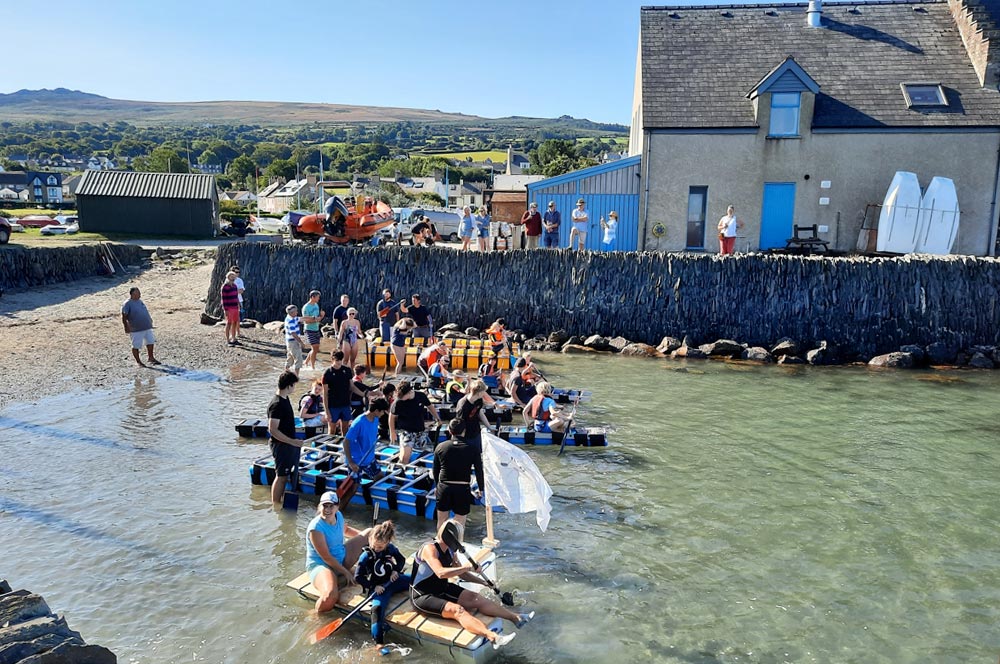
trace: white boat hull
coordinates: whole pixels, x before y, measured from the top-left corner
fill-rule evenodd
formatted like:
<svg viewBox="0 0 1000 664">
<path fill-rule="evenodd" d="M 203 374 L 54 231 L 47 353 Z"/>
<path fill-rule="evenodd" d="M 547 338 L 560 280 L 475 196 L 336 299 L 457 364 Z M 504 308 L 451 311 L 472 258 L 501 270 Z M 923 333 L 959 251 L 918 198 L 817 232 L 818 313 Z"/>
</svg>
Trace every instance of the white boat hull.
<svg viewBox="0 0 1000 664">
<path fill-rule="evenodd" d="M 954 181 L 943 177 L 934 177 L 924 193 L 921 204 L 919 219 L 917 243 L 915 249 L 916 253 L 946 255 L 951 253 L 959 229 L 960 211 Z"/>
<path fill-rule="evenodd" d="M 916 174 L 899 170 L 895 175 L 889 187 L 880 213 L 877 237 L 877 251 L 905 254 L 911 253 L 916 249 L 918 236 L 921 202 L 921 191 Z"/>
</svg>

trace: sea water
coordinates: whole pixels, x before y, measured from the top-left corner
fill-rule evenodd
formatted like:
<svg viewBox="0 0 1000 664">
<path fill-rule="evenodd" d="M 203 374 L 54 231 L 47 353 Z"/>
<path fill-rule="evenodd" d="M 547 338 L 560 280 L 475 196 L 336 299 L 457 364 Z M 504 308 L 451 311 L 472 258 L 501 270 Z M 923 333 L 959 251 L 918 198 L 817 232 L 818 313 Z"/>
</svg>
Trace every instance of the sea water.
<svg viewBox="0 0 1000 664">
<path fill-rule="evenodd" d="M 995 661 L 1000 651 L 1000 452 L 996 406 L 1000 374 L 968 371 L 871 371 L 864 368 L 761 367 L 727 363 L 542 355 L 541 368 L 557 386 L 592 389 L 593 401 L 579 405 L 580 422 L 611 427 L 607 448 L 528 449 L 554 490 L 551 526 L 542 534 L 531 515 L 496 515 L 501 585 L 539 616 L 499 653 L 501 662 L 954 662 Z M 110 647 L 124 663 L 389 661 L 399 653 L 380 656 L 360 621 L 313 647 L 306 637 L 323 623 L 285 583 L 304 570 L 304 532 L 315 506 L 304 498 L 297 513 L 273 511 L 266 488 L 249 484 L 248 465 L 268 452 L 265 441 L 238 439 L 233 424 L 246 417 L 263 417 L 278 373 L 273 360 L 263 360 L 222 374 L 138 372 L 135 382 L 108 392 L 67 395 L 0 411 L 0 572 L 15 586 L 38 592 L 90 642 Z M 430 521 L 395 514 L 399 547 L 409 554 L 432 533 Z M 347 522 L 363 528 L 373 516 L 367 507 L 349 506 Z M 474 510 L 467 538 L 477 540 L 485 534 L 483 514 Z M 415 646 L 408 663 L 442 661 Z"/>
</svg>

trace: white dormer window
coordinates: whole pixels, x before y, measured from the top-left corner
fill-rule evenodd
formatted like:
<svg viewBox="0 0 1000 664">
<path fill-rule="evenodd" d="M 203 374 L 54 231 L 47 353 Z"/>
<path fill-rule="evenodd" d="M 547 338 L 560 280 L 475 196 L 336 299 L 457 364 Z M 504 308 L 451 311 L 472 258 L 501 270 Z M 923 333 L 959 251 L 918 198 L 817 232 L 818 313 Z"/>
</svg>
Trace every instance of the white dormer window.
<svg viewBox="0 0 1000 664">
<path fill-rule="evenodd" d="M 799 118 L 801 102 L 801 93 L 776 92 L 771 94 L 771 103 L 769 135 L 773 137 L 790 137 L 799 135 Z"/>
<path fill-rule="evenodd" d="M 939 83 L 900 83 L 902 91 L 908 108 L 947 106 L 948 103 L 942 87 Z"/>
<path fill-rule="evenodd" d="M 47 179 L 47 185 L 52 186 L 57 185 L 57 178 L 54 176 L 49 176 Z"/>
</svg>

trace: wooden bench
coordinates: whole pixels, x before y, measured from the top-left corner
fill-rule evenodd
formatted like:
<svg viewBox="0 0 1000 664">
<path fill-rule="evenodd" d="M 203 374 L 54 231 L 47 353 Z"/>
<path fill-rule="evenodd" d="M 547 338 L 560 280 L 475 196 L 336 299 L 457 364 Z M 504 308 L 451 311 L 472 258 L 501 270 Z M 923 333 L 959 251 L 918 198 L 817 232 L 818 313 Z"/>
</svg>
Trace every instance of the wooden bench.
<svg viewBox="0 0 1000 664">
<path fill-rule="evenodd" d="M 817 252 L 824 253 L 828 251 L 828 241 L 821 239 L 818 234 L 818 224 L 807 226 L 793 225 L 793 237 L 786 240 L 786 251 L 795 253 L 810 254 Z"/>
</svg>

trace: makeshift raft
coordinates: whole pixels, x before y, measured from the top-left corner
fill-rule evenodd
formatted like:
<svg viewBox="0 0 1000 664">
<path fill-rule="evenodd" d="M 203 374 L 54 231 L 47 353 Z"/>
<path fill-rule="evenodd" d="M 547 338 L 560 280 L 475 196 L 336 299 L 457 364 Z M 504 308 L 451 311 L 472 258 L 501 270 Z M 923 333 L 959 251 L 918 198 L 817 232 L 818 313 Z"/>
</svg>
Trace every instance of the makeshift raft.
<svg viewBox="0 0 1000 664">
<path fill-rule="evenodd" d="M 597 447 L 607 447 L 607 429 L 603 427 L 572 427 L 565 433 L 557 432 L 545 433 L 535 432 L 532 428 L 524 426 L 511 426 L 501 426 L 497 435 L 502 439 L 516 445 L 562 445 L 564 438 L 566 446 Z"/>
<path fill-rule="evenodd" d="M 236 424 L 236 430 L 239 436 L 246 438 L 269 438 L 268 423 L 268 419 L 246 419 Z M 295 417 L 295 423 L 296 431 L 295 438 L 304 440 L 326 432 L 326 425 L 314 426 L 305 426 L 301 418 Z"/>
<path fill-rule="evenodd" d="M 492 349 L 493 343 L 491 340 L 459 338 L 436 338 L 433 343 L 442 342 L 449 348 L 453 349 L 458 348 L 485 348 L 488 350 Z M 405 345 L 424 347 L 431 345 L 432 340 L 424 337 L 414 337 L 410 336 L 405 338 Z M 520 343 L 512 342 L 510 345 L 510 350 L 516 357 L 521 355 Z M 373 342 L 376 345 L 388 344 L 380 337 L 376 337 Z"/>
<path fill-rule="evenodd" d="M 386 611 L 386 620 L 392 631 L 417 641 L 421 647 L 444 656 L 448 655 L 456 661 L 479 664 L 489 661 L 497 652 L 489 641 L 462 628 L 457 622 L 422 614 L 414 608 L 409 598 L 409 591 L 404 591 L 393 596 Z M 466 543 L 465 548 L 492 581 L 496 581 L 496 554 L 490 549 Z M 348 613 L 365 599 L 365 595 L 355 586 L 343 592 L 335 610 L 343 614 Z M 308 574 L 303 573 L 285 585 L 305 598 L 314 601 L 319 594 L 309 581 Z M 471 612 L 484 622 L 488 628 L 499 633 L 503 631 L 503 619 L 481 615 L 477 612 Z M 363 609 L 355 616 L 361 624 L 370 625 L 370 613 Z M 475 592 L 479 591 L 483 586 L 459 581 L 461 585 Z M 407 570 L 412 561 L 407 560 Z"/>
<path fill-rule="evenodd" d="M 480 365 L 488 360 L 491 352 L 488 348 L 481 347 L 477 348 L 454 348 L 450 354 L 450 367 L 452 371 L 459 369 L 469 371 L 477 371 Z M 381 345 L 371 344 L 368 349 L 367 356 L 368 365 L 371 369 L 392 368 L 397 364 L 390 345 Z M 417 361 L 422 350 L 418 347 L 411 346 L 406 348 L 402 370 L 419 371 Z M 497 367 L 501 370 L 509 370 L 511 367 L 510 356 L 503 354 L 497 357 Z"/>
</svg>

